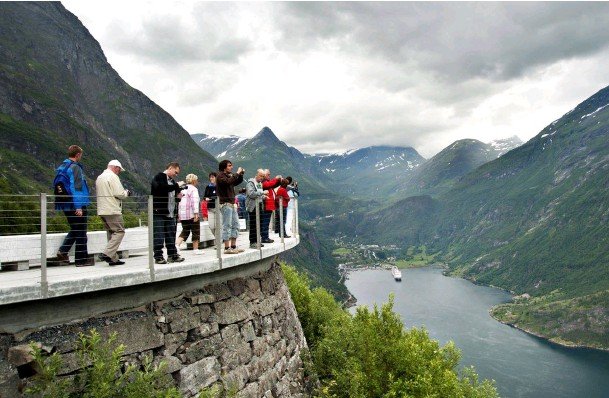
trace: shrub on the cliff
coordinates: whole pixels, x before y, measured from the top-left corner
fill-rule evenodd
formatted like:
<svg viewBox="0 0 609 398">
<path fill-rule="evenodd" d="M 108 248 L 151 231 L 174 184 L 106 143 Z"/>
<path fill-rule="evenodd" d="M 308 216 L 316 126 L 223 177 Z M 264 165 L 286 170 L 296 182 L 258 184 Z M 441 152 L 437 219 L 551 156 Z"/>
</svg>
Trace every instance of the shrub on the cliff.
<svg viewBox="0 0 609 398">
<path fill-rule="evenodd" d="M 333 297 L 328 291 L 322 288 L 311 289 L 309 280 L 306 275 L 298 273 L 295 268 L 284 264 L 282 268 L 287 283 L 306 338 L 310 347 L 315 346 L 316 343 L 322 339 L 325 329 L 335 322 L 340 322 L 349 315 L 342 310 Z"/>
<path fill-rule="evenodd" d="M 384 397 L 468 397 L 475 398 L 498 397 L 492 381 L 479 382 L 474 370 L 468 367 L 460 375 L 456 369 L 460 358 L 460 353 L 451 342 L 442 348 L 437 341 L 430 339 L 425 329 L 405 329 L 400 317 L 393 310 L 393 296 L 380 308 L 359 307 L 353 316 L 348 313 L 322 289 L 311 290 L 307 278 L 300 274 L 292 267 L 284 265 L 283 270 L 311 351 L 313 363 L 322 385 L 318 393 L 319 397 Z"/>
<path fill-rule="evenodd" d="M 26 389 L 26 395 L 44 398 L 71 398 L 75 397 L 92 398 L 181 398 L 180 392 L 172 385 L 172 380 L 164 371 L 164 363 L 157 367 L 153 367 L 149 358 L 145 359 L 142 367 L 131 364 L 125 365 L 121 363 L 121 358 L 124 352 L 124 345 L 116 345 L 116 335 L 112 335 L 106 342 L 94 329 L 87 335 L 81 334 L 76 351 L 82 367 L 75 376 L 61 377 L 57 376 L 63 367 L 60 355 L 56 353 L 49 356 L 35 343 L 31 344 L 37 374 L 34 378 L 33 385 Z"/>
</svg>

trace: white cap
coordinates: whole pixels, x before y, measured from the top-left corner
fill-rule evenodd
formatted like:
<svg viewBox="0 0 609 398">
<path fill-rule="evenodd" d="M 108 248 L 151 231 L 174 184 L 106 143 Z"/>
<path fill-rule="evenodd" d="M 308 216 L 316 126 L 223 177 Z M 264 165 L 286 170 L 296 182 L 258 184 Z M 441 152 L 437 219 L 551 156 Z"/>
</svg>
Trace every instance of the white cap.
<svg viewBox="0 0 609 398">
<path fill-rule="evenodd" d="M 108 164 L 108 166 L 118 166 L 123 172 L 124 170 L 124 169 L 121 164 L 118 160 L 114 159 L 115 160 L 111 160 Z"/>
</svg>

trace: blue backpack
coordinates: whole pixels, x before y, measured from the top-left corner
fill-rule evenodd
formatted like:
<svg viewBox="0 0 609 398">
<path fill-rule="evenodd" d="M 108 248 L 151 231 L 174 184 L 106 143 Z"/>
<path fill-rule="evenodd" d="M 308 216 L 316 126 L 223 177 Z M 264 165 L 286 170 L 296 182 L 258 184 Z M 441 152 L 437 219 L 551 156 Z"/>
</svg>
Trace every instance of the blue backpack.
<svg viewBox="0 0 609 398">
<path fill-rule="evenodd" d="M 53 183 L 55 199 L 55 210 L 70 210 L 73 206 L 73 202 L 72 193 L 70 187 L 70 177 L 68 173 L 68 168 L 75 162 L 71 161 L 66 165 L 58 168 Z"/>
</svg>

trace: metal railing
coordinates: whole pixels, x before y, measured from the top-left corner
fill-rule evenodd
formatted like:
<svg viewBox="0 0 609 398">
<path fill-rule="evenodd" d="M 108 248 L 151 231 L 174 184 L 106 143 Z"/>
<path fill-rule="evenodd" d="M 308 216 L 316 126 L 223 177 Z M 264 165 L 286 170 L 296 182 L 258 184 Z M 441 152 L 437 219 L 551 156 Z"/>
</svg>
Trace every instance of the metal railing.
<svg viewBox="0 0 609 398">
<path fill-rule="evenodd" d="M 76 217 L 71 213 L 55 210 L 55 196 L 44 193 L 37 195 L 0 195 L 0 284 L 2 274 L 12 271 L 17 271 L 40 267 L 39 281 L 42 297 L 48 297 L 48 268 L 60 264 L 56 253 L 70 245 L 69 260 L 80 260 L 86 255 L 87 261 L 94 261 L 97 256 L 104 251 L 109 235 L 104 227 L 104 222 L 97 214 L 97 197 L 90 197 L 86 218 Z M 151 282 L 155 281 L 157 273 L 153 249 L 155 238 L 153 203 L 153 196 L 133 196 L 122 200 L 122 213 L 125 229 L 125 235 L 118 249 L 122 255 L 147 254 Z M 291 232 L 292 236 L 298 237 L 298 199 L 294 198 L 289 210 L 289 216 L 284 218 L 283 205 L 283 198 L 279 198 L 278 230 L 281 244 L 285 244 L 286 230 Z M 261 200 L 258 198 L 255 212 L 249 213 L 249 217 L 254 217 L 255 222 L 248 223 L 247 229 L 255 228 L 255 249 L 262 250 L 263 242 L 263 230 L 275 228 L 271 225 L 275 217 L 262 209 Z M 223 249 L 221 238 L 222 216 L 220 210 L 219 200 L 216 198 L 215 214 L 216 218 L 215 234 L 211 233 L 206 222 L 199 222 L 206 232 L 201 234 L 201 241 L 215 244 L 215 255 L 222 269 Z M 78 245 L 75 238 L 69 232 L 85 231 L 87 238 L 86 253 L 82 253 L 82 244 Z M 174 232 L 173 244 L 177 236 Z M 286 221 L 291 222 L 286 228 Z"/>
</svg>

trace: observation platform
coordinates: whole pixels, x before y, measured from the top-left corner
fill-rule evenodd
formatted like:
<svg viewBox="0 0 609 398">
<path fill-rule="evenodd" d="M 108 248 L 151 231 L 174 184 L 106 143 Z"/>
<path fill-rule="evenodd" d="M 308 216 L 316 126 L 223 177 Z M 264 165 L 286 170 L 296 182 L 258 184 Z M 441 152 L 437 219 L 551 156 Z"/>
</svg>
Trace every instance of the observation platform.
<svg viewBox="0 0 609 398">
<path fill-rule="evenodd" d="M 47 267 L 47 283 L 46 294 L 42 284 L 41 269 L 32 269 L 21 271 L 0 271 L 0 305 L 99 291 L 103 295 L 103 290 L 138 285 L 211 273 L 224 269 L 236 267 L 274 256 L 294 247 L 299 244 L 299 236 L 295 234 L 289 238 L 284 238 L 283 244 L 279 235 L 271 232 L 270 237 L 275 243 L 266 243 L 259 249 L 249 248 L 248 232 L 241 232 L 236 245 L 245 252 L 234 254 L 221 254 L 219 258 L 216 246 L 205 247 L 202 254 L 197 254 L 191 250 L 180 250 L 180 255 L 186 259 L 182 263 L 152 264 L 147 250 L 139 252 L 131 252 L 124 265 L 110 266 L 105 262 L 96 261 L 95 266 L 79 267 L 72 265 Z"/>
<path fill-rule="evenodd" d="M 234 274 L 239 274 L 239 266 L 258 262 L 277 255 L 298 245 L 299 235 L 298 199 L 294 200 L 294 216 L 291 220 L 292 237 L 282 239 L 280 234 L 273 233 L 275 223 L 271 217 L 270 237 L 274 243 L 264 243 L 264 247 L 250 248 L 248 231 L 243 231 L 246 226 L 244 220 L 240 220 L 240 232 L 236 243 L 243 252 L 236 254 L 224 254 L 218 230 L 213 234 L 207 221 L 201 221 L 201 243 L 214 245 L 205 247 L 202 254 L 189 250 L 180 250 L 179 254 L 186 260 L 179 263 L 155 264 L 152 253 L 153 229 L 150 222 L 153 218 L 152 196 L 133 197 L 124 203 L 123 210 L 129 212 L 131 217 L 138 216 L 140 227 L 125 228 L 125 235 L 118 250 L 124 257 L 125 265 L 111 266 L 97 259 L 97 255 L 103 252 L 107 242 L 106 232 L 101 230 L 88 231 L 87 251 L 96 261 L 94 266 L 77 267 L 73 264 L 60 266 L 51 261 L 67 233 L 47 233 L 47 226 L 57 222 L 57 215 L 62 221 L 63 215 L 53 211 L 53 204 L 43 192 L 40 196 L 18 197 L 1 194 L 2 208 L 10 209 L 14 203 L 25 201 L 35 210 L 23 209 L 7 210 L 0 217 L 0 221 L 3 231 L 0 235 L 0 306 L 94 292 L 99 292 L 102 296 L 105 290 L 137 286 L 182 278 L 211 274 L 228 269 Z M 19 225 L 29 227 L 34 230 L 33 234 L 12 233 L 9 225 Z M 216 197 L 216 225 L 221 226 L 220 204 Z M 96 198 L 92 197 L 91 214 L 95 214 Z M 256 220 L 261 217 L 259 204 L 256 208 Z M 261 242 L 260 227 L 258 223 L 257 241 Z M 285 222 L 280 214 L 281 232 Z M 177 234 L 181 233 L 181 225 L 177 224 Z M 90 223 L 98 216 L 89 216 Z M 69 257 L 74 258 L 72 249 Z"/>
</svg>

